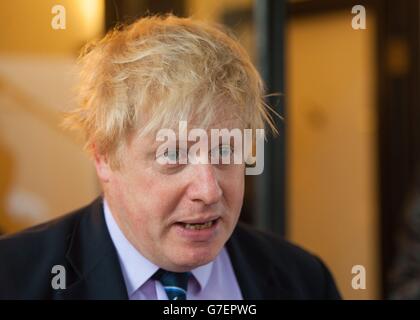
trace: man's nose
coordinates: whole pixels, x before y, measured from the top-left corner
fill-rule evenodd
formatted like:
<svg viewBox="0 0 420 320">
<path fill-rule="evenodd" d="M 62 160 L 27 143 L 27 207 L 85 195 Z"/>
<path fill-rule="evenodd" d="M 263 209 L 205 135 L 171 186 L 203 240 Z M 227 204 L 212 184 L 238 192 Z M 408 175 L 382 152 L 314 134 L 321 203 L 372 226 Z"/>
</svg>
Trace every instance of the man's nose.
<svg viewBox="0 0 420 320">
<path fill-rule="evenodd" d="M 213 165 L 209 164 L 193 164 L 194 169 L 192 175 L 192 180 L 188 190 L 188 194 L 189 198 L 193 201 L 202 201 L 205 205 L 210 205 L 217 202 L 221 199 L 223 193 L 221 188 L 219 184 L 216 170 Z"/>
</svg>

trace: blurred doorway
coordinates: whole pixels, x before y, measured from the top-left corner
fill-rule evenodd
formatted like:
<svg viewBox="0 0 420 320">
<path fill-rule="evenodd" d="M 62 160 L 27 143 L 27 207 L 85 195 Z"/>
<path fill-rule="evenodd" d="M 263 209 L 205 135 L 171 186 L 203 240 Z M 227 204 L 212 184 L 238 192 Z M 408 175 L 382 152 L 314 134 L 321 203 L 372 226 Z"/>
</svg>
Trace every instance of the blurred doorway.
<svg viewBox="0 0 420 320">
<path fill-rule="evenodd" d="M 419 81 L 420 1 L 405 0 L 396 2 L 388 0 L 380 1 L 319 0 L 315 1 L 289 1 L 286 49 L 286 98 L 288 105 L 288 216 L 288 237 L 321 254 L 334 271 L 345 298 L 383 298 L 389 295 L 388 277 L 396 252 L 396 235 L 400 226 L 405 203 L 419 157 L 420 143 Z M 367 290 L 354 290 L 351 286 L 351 267 L 357 264 L 365 265 L 367 274 Z M 354 5 L 362 5 L 366 8 L 367 27 L 364 31 L 351 29 L 352 9 Z"/>
</svg>

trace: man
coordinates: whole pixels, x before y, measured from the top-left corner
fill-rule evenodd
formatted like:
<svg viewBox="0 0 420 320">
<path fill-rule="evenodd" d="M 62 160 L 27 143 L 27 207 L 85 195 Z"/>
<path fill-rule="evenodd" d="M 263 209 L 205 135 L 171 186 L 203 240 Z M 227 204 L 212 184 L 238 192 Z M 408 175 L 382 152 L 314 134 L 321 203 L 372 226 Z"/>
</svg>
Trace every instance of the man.
<svg viewBox="0 0 420 320">
<path fill-rule="evenodd" d="M 220 28 L 188 19 L 167 16 L 144 18 L 121 30 L 116 30 L 85 52 L 81 59 L 80 107 L 67 117 L 68 125 L 82 129 L 86 137 L 86 148 L 91 153 L 104 194 L 88 206 L 62 218 L 2 239 L 0 243 L 0 298 L 62 299 L 332 299 L 340 297 L 328 270 L 318 258 L 274 236 L 259 232 L 238 223 L 244 194 L 245 161 L 224 162 L 239 154 L 244 160 L 248 155 L 230 137 L 226 141 L 223 134 L 214 139 L 211 133 L 217 129 L 236 133 L 273 126 L 264 102 L 262 81 L 246 53 L 235 40 Z M 199 149 L 191 143 L 200 139 Z M 170 135 L 177 127 L 179 135 Z M 210 149 L 208 138 L 210 134 L 212 138 Z"/>
</svg>

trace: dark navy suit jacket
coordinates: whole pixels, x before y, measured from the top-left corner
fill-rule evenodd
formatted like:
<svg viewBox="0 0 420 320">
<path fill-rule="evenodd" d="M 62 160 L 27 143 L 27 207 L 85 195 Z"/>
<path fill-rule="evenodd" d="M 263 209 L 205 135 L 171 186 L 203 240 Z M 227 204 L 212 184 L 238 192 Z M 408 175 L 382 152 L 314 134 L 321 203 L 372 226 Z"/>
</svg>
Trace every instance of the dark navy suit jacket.
<svg viewBox="0 0 420 320">
<path fill-rule="evenodd" d="M 28 229 L 17 234 L 0 238 L 0 299 L 128 299 L 127 294 L 116 250 L 111 239 L 105 222 L 101 198 L 98 198 L 90 205 L 53 221 Z M 226 246 L 244 299 L 339 299 L 340 297 L 330 273 L 323 263 L 316 257 L 276 236 L 258 231 L 239 222 Z M 51 272 L 54 265 L 63 265 L 66 271 L 66 289 L 53 289 L 51 281 L 56 274 Z"/>
</svg>

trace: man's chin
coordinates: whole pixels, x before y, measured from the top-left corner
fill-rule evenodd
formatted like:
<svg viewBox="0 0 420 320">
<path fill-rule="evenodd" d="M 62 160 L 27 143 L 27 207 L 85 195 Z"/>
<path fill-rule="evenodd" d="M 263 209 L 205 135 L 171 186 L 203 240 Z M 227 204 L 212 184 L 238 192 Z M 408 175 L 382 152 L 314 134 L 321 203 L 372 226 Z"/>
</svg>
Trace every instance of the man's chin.
<svg viewBox="0 0 420 320">
<path fill-rule="evenodd" d="M 220 252 L 221 248 L 219 250 L 216 248 L 208 248 L 204 247 L 202 248 L 189 248 L 177 251 L 179 252 L 175 258 L 174 256 L 172 260 L 174 267 L 178 270 L 172 270 L 178 272 L 182 272 L 189 271 L 196 268 L 207 264 L 214 260 Z"/>
</svg>

